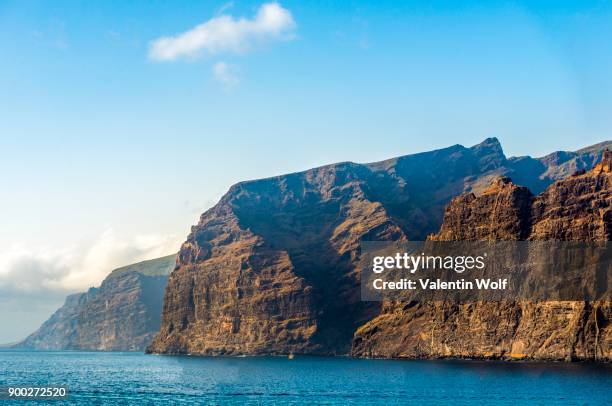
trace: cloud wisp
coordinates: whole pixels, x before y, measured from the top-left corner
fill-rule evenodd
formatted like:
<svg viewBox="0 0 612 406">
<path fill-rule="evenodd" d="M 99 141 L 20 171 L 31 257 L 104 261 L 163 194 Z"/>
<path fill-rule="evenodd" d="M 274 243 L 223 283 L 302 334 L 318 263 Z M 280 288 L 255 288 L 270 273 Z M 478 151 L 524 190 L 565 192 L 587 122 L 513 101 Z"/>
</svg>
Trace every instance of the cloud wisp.
<svg viewBox="0 0 612 406">
<path fill-rule="evenodd" d="M 239 79 L 237 69 L 234 65 L 222 61 L 213 65 L 212 70 L 213 78 L 220 83 L 224 88 L 228 90 L 234 87 L 239 83 Z"/>
<path fill-rule="evenodd" d="M 213 55 L 225 52 L 230 53 L 245 53 L 262 44 L 277 40 L 288 40 L 292 38 L 296 25 L 291 12 L 274 2 L 261 5 L 253 18 L 236 18 L 226 15 L 219 15 L 185 32 L 172 36 L 158 38 L 150 44 L 149 53 L 149 58 L 155 61 L 174 61 L 181 58 L 194 58 L 205 54 Z"/>
</svg>

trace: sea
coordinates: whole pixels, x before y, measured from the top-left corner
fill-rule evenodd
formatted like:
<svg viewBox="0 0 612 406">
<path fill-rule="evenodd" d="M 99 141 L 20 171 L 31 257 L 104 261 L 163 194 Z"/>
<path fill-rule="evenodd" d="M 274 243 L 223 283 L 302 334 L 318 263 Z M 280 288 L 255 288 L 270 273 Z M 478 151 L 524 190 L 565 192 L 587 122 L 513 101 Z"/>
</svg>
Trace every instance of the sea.
<svg viewBox="0 0 612 406">
<path fill-rule="evenodd" d="M 65 399 L 40 401 L 24 400 L 0 401 L 9 404 L 60 404 L 107 405 L 208 404 L 215 405 L 238 404 L 323 404 L 332 405 L 361 404 L 470 405 L 474 404 L 503 405 L 531 404 L 540 405 L 612 405 L 612 368 L 611 364 L 514 362 L 458 360 L 375 360 L 334 357 L 297 356 L 292 359 L 285 357 L 212 357 L 149 355 L 125 352 L 30 351 L 2 350 L 0 354 L 0 385 L 5 394 L 9 387 L 63 387 L 68 390 Z"/>
</svg>

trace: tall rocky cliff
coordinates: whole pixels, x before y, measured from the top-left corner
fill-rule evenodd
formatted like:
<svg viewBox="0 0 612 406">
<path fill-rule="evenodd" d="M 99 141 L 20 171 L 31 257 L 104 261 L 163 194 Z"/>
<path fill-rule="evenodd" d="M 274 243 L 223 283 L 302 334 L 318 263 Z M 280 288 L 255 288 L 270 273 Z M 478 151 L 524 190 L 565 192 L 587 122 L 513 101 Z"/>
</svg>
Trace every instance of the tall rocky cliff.
<svg viewBox="0 0 612 406">
<path fill-rule="evenodd" d="M 356 356 L 381 357 L 462 357 L 520 359 L 583 360 L 612 360 L 612 302 L 549 302 L 509 301 L 505 302 L 450 303 L 444 302 L 410 303 L 386 303 L 380 315 L 360 328 L 355 335 L 352 352 Z M 429 239 L 446 241 L 461 240 L 551 240 L 574 241 L 610 241 L 612 236 L 612 155 L 607 151 L 601 162 L 590 172 L 580 171 L 567 179 L 554 183 L 538 196 L 533 196 L 527 188 L 515 185 L 507 178 L 500 178 L 479 195 L 469 193 L 453 199 L 446 210 L 441 230 Z"/>
<path fill-rule="evenodd" d="M 170 271 L 175 267 L 176 255 L 138 263 L 114 270 L 102 283 L 99 288 L 91 288 L 87 292 L 69 295 L 63 306 L 58 310 L 36 331 L 15 347 L 52 350 L 68 349 L 79 350 L 131 351 L 142 350 L 150 343 L 153 336 L 160 326 L 163 293 Z"/>
<path fill-rule="evenodd" d="M 294 174 L 235 184 L 218 204 L 203 214 L 179 252 L 176 268 L 170 276 L 165 294 L 161 328 L 147 352 L 156 353 L 234 354 L 314 353 L 321 354 L 346 354 L 350 352 L 354 333 L 363 324 L 380 314 L 380 304 L 360 301 L 359 278 L 355 265 L 361 240 L 420 240 L 440 228 L 446 204 L 455 196 L 468 192 L 481 193 L 492 180 L 500 176 L 514 176 L 535 191 L 540 192 L 567 171 L 584 169 L 600 159 L 604 144 L 575 152 L 558 153 L 542 158 L 506 158 L 497 139 L 489 139 L 469 149 L 459 145 L 440 150 L 397 158 L 372 164 L 339 163 Z"/>
</svg>

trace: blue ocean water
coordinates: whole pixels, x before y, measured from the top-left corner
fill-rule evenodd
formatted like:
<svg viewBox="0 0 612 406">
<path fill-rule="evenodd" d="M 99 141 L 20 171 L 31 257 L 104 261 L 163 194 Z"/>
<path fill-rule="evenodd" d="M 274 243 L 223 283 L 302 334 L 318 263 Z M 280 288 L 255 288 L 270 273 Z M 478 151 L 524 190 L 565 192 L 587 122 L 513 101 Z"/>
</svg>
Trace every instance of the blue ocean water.
<svg viewBox="0 0 612 406">
<path fill-rule="evenodd" d="M 537 404 L 612 404 L 612 365 L 549 363 L 510 363 L 486 361 L 417 361 L 367 360 L 345 358 L 297 357 L 291 360 L 281 357 L 207 358 L 180 356 L 154 356 L 135 353 L 63 352 L 0 351 L 0 385 L 68 385 L 70 393 L 69 401 L 55 401 L 51 404 L 361 404 L 490 404 L 494 405 Z"/>
</svg>

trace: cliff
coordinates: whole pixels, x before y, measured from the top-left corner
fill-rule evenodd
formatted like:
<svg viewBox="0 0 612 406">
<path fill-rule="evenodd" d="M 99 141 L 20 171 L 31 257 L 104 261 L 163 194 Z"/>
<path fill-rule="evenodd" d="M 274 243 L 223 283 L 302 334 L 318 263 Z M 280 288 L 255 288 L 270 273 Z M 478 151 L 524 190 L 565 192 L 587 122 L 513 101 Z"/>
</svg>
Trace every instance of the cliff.
<svg viewBox="0 0 612 406">
<path fill-rule="evenodd" d="M 63 306 L 59 309 L 36 331 L 14 347 L 49 350 L 60 350 L 64 349 L 81 350 L 128 351 L 143 350 L 150 342 L 154 334 L 160 328 L 160 323 L 163 293 L 168 275 L 175 265 L 176 255 L 142 262 L 117 269 L 107 276 L 99 288 L 92 288 L 84 293 L 79 293 L 68 296 Z"/>
<path fill-rule="evenodd" d="M 437 151 L 405 156 L 371 164 L 340 163 L 293 174 L 235 184 L 218 204 L 203 214 L 179 252 L 176 269 L 170 275 L 164 298 L 161 328 L 147 351 L 154 353 L 231 354 L 281 354 L 292 353 L 345 354 L 350 353 L 354 332 L 381 312 L 380 303 L 360 302 L 359 277 L 354 265 L 359 253 L 359 242 L 371 240 L 419 240 L 440 229 L 446 204 L 454 197 L 463 193 L 479 193 L 486 189 L 491 180 L 503 175 L 518 176 L 537 191 L 544 190 L 568 165 L 577 167 L 596 160 L 601 156 L 602 145 L 583 151 L 563 153 L 557 159 L 524 157 L 506 159 L 497 139 L 488 139 L 470 149 L 457 145 Z"/>
<path fill-rule="evenodd" d="M 352 354 L 356 356 L 405 358 L 438 357 L 612 361 L 612 302 L 510 302 L 482 302 L 461 304 L 440 302 L 420 303 L 386 303 L 380 315 L 357 330 L 353 343 Z M 564 180 L 556 182 L 538 196 L 533 196 L 527 188 L 515 185 L 508 179 L 499 179 L 480 195 L 471 193 L 453 199 L 447 208 L 440 232 L 431 236 L 431 240 L 553 240 L 576 241 L 610 241 L 612 237 L 612 176 L 610 172 L 611 154 L 606 152 L 601 162 L 588 172 L 582 171 Z"/>
</svg>

